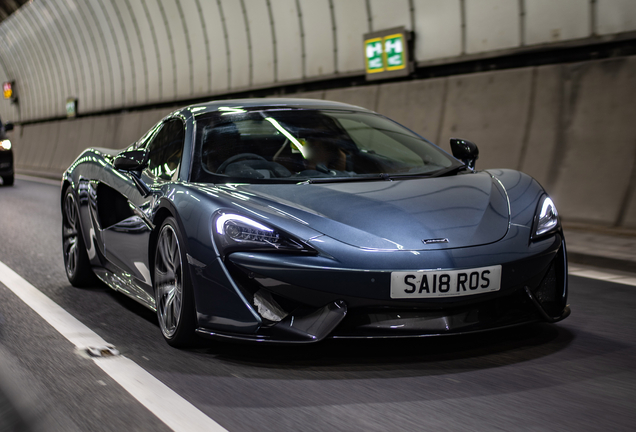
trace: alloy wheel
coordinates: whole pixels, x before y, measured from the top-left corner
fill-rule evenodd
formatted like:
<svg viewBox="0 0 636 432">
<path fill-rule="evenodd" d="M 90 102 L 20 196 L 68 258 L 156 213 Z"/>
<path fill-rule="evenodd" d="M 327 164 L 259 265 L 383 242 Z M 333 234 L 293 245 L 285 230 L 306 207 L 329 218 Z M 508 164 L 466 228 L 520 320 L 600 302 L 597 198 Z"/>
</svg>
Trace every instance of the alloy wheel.
<svg viewBox="0 0 636 432">
<path fill-rule="evenodd" d="M 79 218 L 77 204 L 76 206 L 74 195 L 70 191 L 65 195 L 64 208 L 63 235 L 63 247 L 65 266 L 66 271 L 69 278 L 73 278 L 76 273 L 79 260 L 79 255 L 80 251 L 78 246 L 79 224 Z"/>
<path fill-rule="evenodd" d="M 159 322 L 162 332 L 166 338 L 170 339 L 175 335 L 182 315 L 183 299 L 183 279 L 181 253 L 178 239 L 174 229 L 171 225 L 167 224 L 162 228 L 157 243 L 154 275 L 155 279 L 156 304 Z"/>
</svg>

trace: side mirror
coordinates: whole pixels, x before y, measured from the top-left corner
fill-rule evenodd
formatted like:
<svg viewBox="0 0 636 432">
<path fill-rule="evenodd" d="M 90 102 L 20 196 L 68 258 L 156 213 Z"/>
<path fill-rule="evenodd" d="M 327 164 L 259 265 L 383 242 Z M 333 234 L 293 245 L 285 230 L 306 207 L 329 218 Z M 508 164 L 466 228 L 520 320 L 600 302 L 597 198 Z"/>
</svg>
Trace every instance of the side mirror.
<svg viewBox="0 0 636 432">
<path fill-rule="evenodd" d="M 147 162 L 147 154 L 145 150 L 130 150 L 128 151 L 124 151 L 120 153 L 114 158 L 113 165 L 115 169 L 126 171 L 137 171 L 142 169 L 146 166 Z"/>
<path fill-rule="evenodd" d="M 4 126 L 4 128 L 6 132 L 11 131 L 14 129 L 14 124 L 12 123 L 6 123 Z"/>
<path fill-rule="evenodd" d="M 131 177 L 141 194 L 145 197 L 149 196 L 152 192 L 150 188 L 144 182 L 141 178 L 141 170 L 147 166 L 148 162 L 147 154 L 146 150 L 130 150 L 128 151 L 124 151 L 120 153 L 114 158 L 113 165 L 116 169 L 128 172 L 130 173 Z"/>
<path fill-rule="evenodd" d="M 479 152 L 478 148 L 476 144 L 470 141 L 454 138 L 450 138 L 450 144 L 453 156 L 461 161 L 465 164 L 471 169 L 475 170 L 475 163 L 479 156 Z"/>
</svg>

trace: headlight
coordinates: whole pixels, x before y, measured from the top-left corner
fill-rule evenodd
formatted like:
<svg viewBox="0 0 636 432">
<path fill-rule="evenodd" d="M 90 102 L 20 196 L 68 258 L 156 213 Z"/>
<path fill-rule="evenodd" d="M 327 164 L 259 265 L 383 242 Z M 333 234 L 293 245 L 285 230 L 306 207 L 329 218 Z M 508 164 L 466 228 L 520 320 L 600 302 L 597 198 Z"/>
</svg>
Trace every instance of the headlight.
<svg viewBox="0 0 636 432">
<path fill-rule="evenodd" d="M 213 234 L 222 257 L 235 250 L 298 252 L 314 252 L 313 249 L 303 243 L 280 231 L 267 226 L 248 217 L 237 214 L 219 212 L 213 220 Z"/>
<path fill-rule="evenodd" d="M 10 150 L 12 146 L 10 140 L 6 139 L 1 141 L 0 142 L 0 149 L 3 150 Z"/>
<path fill-rule="evenodd" d="M 546 195 L 545 194 L 539 202 L 534 219 L 532 233 L 532 239 L 535 239 L 541 236 L 554 232 L 559 226 L 559 222 L 558 213 L 555 205 L 551 198 Z"/>
</svg>

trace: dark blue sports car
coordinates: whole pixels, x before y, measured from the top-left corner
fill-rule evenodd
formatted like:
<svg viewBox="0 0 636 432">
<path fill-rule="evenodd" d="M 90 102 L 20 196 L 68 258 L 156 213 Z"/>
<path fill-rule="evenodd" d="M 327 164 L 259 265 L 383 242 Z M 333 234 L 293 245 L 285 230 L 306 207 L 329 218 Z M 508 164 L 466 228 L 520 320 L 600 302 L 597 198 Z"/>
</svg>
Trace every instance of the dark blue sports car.
<svg viewBox="0 0 636 432">
<path fill-rule="evenodd" d="M 64 172 L 61 200 L 63 216 L 63 252 L 67 275 L 73 286 L 91 285 L 98 279 L 156 311 L 163 336 L 173 346 L 187 345 L 195 335 L 260 342 L 297 343 L 316 342 L 326 338 L 414 337 L 474 332 L 540 321 L 555 322 L 568 316 L 566 245 L 555 206 L 539 183 L 523 173 L 506 169 L 474 171 L 478 148 L 469 141 L 451 139 L 452 156 L 413 132 L 372 111 L 342 103 L 299 99 L 244 99 L 192 105 L 171 113 L 124 151 L 89 148 Z"/>
</svg>

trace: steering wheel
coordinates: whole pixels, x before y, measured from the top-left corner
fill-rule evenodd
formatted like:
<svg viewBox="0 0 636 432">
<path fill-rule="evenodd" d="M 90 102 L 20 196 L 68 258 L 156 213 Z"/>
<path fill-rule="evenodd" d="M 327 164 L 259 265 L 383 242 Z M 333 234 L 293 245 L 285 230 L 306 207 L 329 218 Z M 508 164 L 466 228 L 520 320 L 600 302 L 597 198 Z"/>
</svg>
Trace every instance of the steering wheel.
<svg viewBox="0 0 636 432">
<path fill-rule="evenodd" d="M 262 160 L 267 162 L 267 159 L 259 155 L 252 153 L 241 153 L 230 157 L 227 159 L 217 168 L 216 173 L 219 174 L 225 173 L 224 172 L 228 165 L 229 165 L 240 160 Z"/>
</svg>

